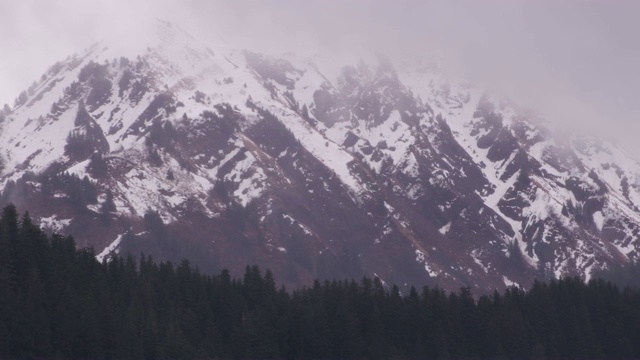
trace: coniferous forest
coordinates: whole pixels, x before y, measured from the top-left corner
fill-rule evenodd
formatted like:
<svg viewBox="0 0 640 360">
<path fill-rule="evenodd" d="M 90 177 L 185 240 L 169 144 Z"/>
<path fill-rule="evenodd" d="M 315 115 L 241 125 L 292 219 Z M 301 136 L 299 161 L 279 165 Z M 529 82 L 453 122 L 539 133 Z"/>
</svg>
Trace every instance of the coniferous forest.
<svg viewBox="0 0 640 360">
<path fill-rule="evenodd" d="M 451 294 L 437 288 L 412 289 L 402 295 L 397 287 L 388 288 L 376 279 L 316 282 L 310 287 L 288 292 L 278 288 L 271 272 L 248 266 L 243 277 L 235 280 L 226 270 L 216 275 L 204 275 L 185 261 L 179 264 L 157 263 L 150 258 L 116 257 L 101 265 L 91 250 L 77 250 L 72 237 L 48 236 L 35 226 L 27 214 L 20 217 L 14 206 L 7 206 L 0 219 L 0 358 L 145 359 L 181 358 L 222 359 L 248 358 L 257 359 L 514 358 L 640 358 L 640 291 L 636 288 L 620 288 L 610 282 L 597 280 L 586 283 L 574 278 L 535 284 L 527 292 L 513 287 L 504 292 L 475 298 L 467 287 Z"/>
</svg>

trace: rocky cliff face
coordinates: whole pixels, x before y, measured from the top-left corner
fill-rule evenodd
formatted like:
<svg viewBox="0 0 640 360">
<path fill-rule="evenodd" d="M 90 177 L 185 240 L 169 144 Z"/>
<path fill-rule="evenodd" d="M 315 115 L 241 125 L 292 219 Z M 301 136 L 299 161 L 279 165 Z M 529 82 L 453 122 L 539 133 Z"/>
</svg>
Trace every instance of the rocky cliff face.
<svg viewBox="0 0 640 360">
<path fill-rule="evenodd" d="M 4 166 L 2 202 L 13 202 L 50 230 L 73 234 L 81 246 L 93 246 L 101 260 L 112 251 L 150 254 L 156 258 L 177 260 L 186 256 L 206 271 L 226 267 L 236 271 L 253 262 L 272 269 L 278 278 L 288 285 L 308 284 L 314 278 L 377 276 L 387 283 L 472 287 L 482 291 L 514 284 L 528 286 L 534 277 L 589 276 L 593 270 L 637 258 L 640 192 L 637 180 L 640 164 L 622 149 L 593 138 L 561 135 L 529 112 L 464 83 L 448 81 L 435 67 L 422 64 L 396 65 L 381 57 L 368 63 L 342 64 L 325 57 L 280 59 L 224 47 L 209 49 L 169 23 L 156 22 L 132 45 L 129 39 L 108 40 L 54 65 L 0 123 L 0 141 Z"/>
</svg>

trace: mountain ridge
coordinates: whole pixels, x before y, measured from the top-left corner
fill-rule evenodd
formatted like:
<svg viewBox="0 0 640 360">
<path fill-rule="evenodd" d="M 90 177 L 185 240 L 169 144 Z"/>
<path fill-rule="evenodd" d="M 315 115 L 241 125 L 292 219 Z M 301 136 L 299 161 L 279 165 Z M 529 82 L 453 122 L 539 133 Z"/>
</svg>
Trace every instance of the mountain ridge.
<svg viewBox="0 0 640 360">
<path fill-rule="evenodd" d="M 516 284 L 527 286 L 534 277 L 589 276 L 594 269 L 637 259 L 637 235 L 640 228 L 640 188 L 637 183 L 638 162 L 619 148 L 594 138 L 562 136 L 523 109 L 463 82 L 450 82 L 433 65 L 396 65 L 385 58 L 343 66 L 337 79 L 332 77 L 339 65 L 325 57 L 320 65 L 289 54 L 285 59 L 225 47 L 209 49 L 170 23 L 155 21 L 149 46 L 129 50 L 132 58 L 116 54 L 125 52 L 104 42 L 55 65 L 2 121 L 0 136 L 4 145 L 3 200 L 29 209 L 41 224 L 50 224 L 52 230 L 72 233 L 82 245 L 93 245 L 103 259 L 109 251 L 145 251 L 161 258 L 183 255 L 197 258 L 201 267 L 215 269 L 253 262 L 270 268 L 289 285 L 309 284 L 313 278 L 375 276 L 388 283 L 437 284 L 451 290 L 468 285 L 484 291 Z M 109 191 L 115 210 L 105 210 Z"/>
</svg>

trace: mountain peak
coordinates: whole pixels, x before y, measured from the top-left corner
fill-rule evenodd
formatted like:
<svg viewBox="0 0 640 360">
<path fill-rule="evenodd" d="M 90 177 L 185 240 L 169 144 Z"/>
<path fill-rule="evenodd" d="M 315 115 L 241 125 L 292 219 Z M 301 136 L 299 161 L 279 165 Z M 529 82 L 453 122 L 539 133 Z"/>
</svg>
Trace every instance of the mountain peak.
<svg viewBox="0 0 640 360">
<path fill-rule="evenodd" d="M 95 61 L 99 63 L 99 60 L 109 61 L 123 57 L 133 60 L 139 57 L 156 57 L 160 62 L 172 67 L 177 70 L 185 70 L 197 67 L 201 68 L 214 55 L 212 51 L 178 26 L 170 22 L 158 19 L 139 20 L 135 24 L 120 26 L 107 35 L 93 47 L 92 51 L 100 55 Z"/>
</svg>

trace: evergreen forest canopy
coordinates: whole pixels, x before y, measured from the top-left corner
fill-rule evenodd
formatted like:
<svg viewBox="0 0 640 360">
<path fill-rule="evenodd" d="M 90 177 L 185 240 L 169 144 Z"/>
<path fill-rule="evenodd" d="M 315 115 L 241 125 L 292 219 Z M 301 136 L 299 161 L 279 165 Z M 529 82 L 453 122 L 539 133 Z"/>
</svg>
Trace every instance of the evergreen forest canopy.
<svg viewBox="0 0 640 360">
<path fill-rule="evenodd" d="M 26 214 L 20 218 L 15 207 L 10 205 L 4 209 L 0 218 L 0 358 L 81 358 L 101 359 L 142 358 L 291 359 L 480 358 L 640 358 L 640 289 L 633 287 L 620 288 L 611 282 L 596 279 L 586 283 L 576 278 L 534 283 L 529 292 L 513 287 L 501 293 L 474 298 L 467 287 L 451 294 L 437 288 L 412 289 L 406 294 L 401 294 L 396 286 L 388 288 L 377 279 L 316 282 L 310 287 L 288 292 L 283 288 L 278 289 L 270 271 L 261 272 L 257 267 L 247 267 L 242 279 L 233 279 L 227 270 L 213 276 L 200 273 L 185 260 L 178 265 L 167 262 L 156 263 L 150 257 L 117 257 L 100 264 L 91 249 L 77 250 L 72 237 L 48 236 Z"/>
</svg>

